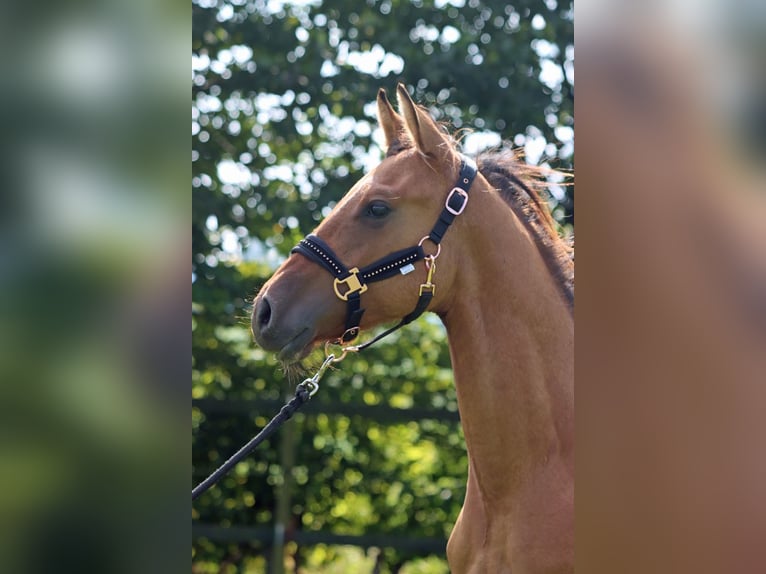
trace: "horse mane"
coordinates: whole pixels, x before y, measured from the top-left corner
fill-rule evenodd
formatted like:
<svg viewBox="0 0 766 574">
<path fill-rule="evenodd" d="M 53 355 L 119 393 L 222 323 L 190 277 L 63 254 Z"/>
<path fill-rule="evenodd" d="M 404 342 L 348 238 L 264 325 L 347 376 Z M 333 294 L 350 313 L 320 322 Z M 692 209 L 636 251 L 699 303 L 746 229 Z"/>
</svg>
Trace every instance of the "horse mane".
<svg viewBox="0 0 766 574">
<path fill-rule="evenodd" d="M 546 177 L 555 171 L 528 164 L 522 158 L 520 153 L 507 148 L 503 148 L 481 154 L 476 158 L 479 171 L 521 220 L 534 239 L 549 270 L 556 280 L 562 295 L 572 310 L 574 306 L 574 248 L 572 239 L 565 240 L 560 237 L 556 225 L 545 203 L 540 196 L 540 192 L 545 191 L 550 184 Z"/>
</svg>

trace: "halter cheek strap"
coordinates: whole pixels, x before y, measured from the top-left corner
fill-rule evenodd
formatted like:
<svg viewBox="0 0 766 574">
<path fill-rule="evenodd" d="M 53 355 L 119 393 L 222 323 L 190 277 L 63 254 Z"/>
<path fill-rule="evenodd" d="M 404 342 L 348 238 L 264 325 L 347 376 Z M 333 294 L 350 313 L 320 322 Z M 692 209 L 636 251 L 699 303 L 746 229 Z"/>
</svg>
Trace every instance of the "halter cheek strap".
<svg viewBox="0 0 766 574">
<path fill-rule="evenodd" d="M 347 268 L 327 244 L 316 235 L 310 234 L 302 240 L 290 252 L 298 253 L 323 267 L 334 276 L 333 288 L 337 297 L 347 303 L 345 330 L 339 341 L 344 344 L 356 339 L 360 330 L 359 326 L 365 310 L 361 307 L 361 296 L 367 289 L 369 283 L 386 279 L 399 274 L 405 275 L 414 270 L 414 263 L 425 258 L 428 269 L 428 277 L 426 283 L 421 285 L 417 306 L 396 325 L 380 334 L 370 341 L 354 349 L 360 350 L 369 346 L 391 333 L 414 320 L 425 312 L 433 297 L 435 287 L 431 281 L 435 268 L 436 255 L 426 256 L 421 244 L 427 239 L 438 246 L 447 230 L 456 217 L 462 213 L 468 203 L 468 192 L 477 173 L 476 163 L 471 159 L 461 154 L 461 165 L 457 184 L 449 193 L 439 217 L 429 234 L 423 238 L 418 245 L 394 252 L 362 268 Z"/>
</svg>

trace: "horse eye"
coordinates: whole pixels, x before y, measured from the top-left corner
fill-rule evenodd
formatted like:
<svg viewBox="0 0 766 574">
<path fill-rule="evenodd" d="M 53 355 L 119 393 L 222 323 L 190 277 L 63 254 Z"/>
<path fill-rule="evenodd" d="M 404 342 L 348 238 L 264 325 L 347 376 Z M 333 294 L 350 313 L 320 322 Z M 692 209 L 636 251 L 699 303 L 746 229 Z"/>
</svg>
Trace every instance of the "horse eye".
<svg viewBox="0 0 766 574">
<path fill-rule="evenodd" d="M 381 201 L 373 201 L 368 205 L 367 209 L 366 214 L 371 217 L 380 219 L 386 216 L 390 213 L 391 209 L 387 204 Z"/>
</svg>

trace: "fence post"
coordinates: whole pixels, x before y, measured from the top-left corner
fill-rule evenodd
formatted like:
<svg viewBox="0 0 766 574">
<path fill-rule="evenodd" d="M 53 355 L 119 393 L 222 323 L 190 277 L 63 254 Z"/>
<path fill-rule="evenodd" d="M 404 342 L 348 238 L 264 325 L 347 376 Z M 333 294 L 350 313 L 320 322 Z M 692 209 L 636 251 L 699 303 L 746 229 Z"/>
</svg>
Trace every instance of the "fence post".
<svg viewBox="0 0 766 574">
<path fill-rule="evenodd" d="M 285 533 L 290 521 L 292 501 L 293 479 L 292 469 L 295 463 L 295 453 L 297 434 L 296 424 L 294 419 L 287 421 L 280 432 L 279 460 L 282 478 L 282 482 L 276 486 L 276 505 L 274 513 L 274 533 L 270 574 L 285 574 L 285 558 L 284 554 L 285 544 Z"/>
</svg>

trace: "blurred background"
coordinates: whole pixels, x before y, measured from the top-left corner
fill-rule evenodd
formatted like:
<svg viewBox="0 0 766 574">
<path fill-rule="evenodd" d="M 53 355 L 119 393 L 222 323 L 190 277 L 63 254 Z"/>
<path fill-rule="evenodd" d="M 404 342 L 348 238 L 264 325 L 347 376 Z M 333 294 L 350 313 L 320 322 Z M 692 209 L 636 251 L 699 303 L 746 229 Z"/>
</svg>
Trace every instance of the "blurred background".
<svg viewBox="0 0 766 574">
<path fill-rule="evenodd" d="M 187 6 L 177 3 L 85 1 L 81 2 L 5 3 L 1 20 L 0 165 L 0 423 L 0 570 L 7 572 L 170 572 L 181 555 L 187 568 L 188 532 L 173 525 L 173 517 L 183 513 L 185 528 L 188 520 L 188 302 L 188 223 L 191 211 L 188 196 L 188 38 L 191 16 Z"/>
<path fill-rule="evenodd" d="M 578 59 L 577 140 L 578 233 L 577 238 L 576 376 L 577 456 L 576 487 L 577 568 L 585 572 L 721 573 L 766 571 L 766 551 L 761 533 L 766 532 L 766 416 L 766 149 L 764 145 L 766 4 L 760 2 L 680 1 L 636 3 L 578 0 L 576 42 Z"/>
<path fill-rule="evenodd" d="M 376 91 L 383 86 L 393 98 L 396 82 L 403 81 L 415 99 L 462 140 L 463 150 L 470 154 L 506 142 L 525 151 L 527 162 L 571 170 L 573 166 L 573 11 L 572 2 L 448 0 L 193 2 L 192 68 L 193 454 L 192 481 L 195 485 L 266 423 L 293 392 L 296 381 L 282 373 L 273 356 L 254 347 L 249 330 L 249 306 L 257 291 L 297 241 L 315 227 L 359 177 L 383 159 L 382 138 L 374 116 Z M 321 391 L 304 410 L 193 505 L 193 572 L 302 572 L 446 573 L 445 545 L 465 495 L 467 465 L 444 331 L 436 317 L 426 317 L 360 355 L 351 357 L 323 379 Z M 574 231 L 574 186 L 552 186 L 548 202 L 565 234 Z"/>
</svg>

